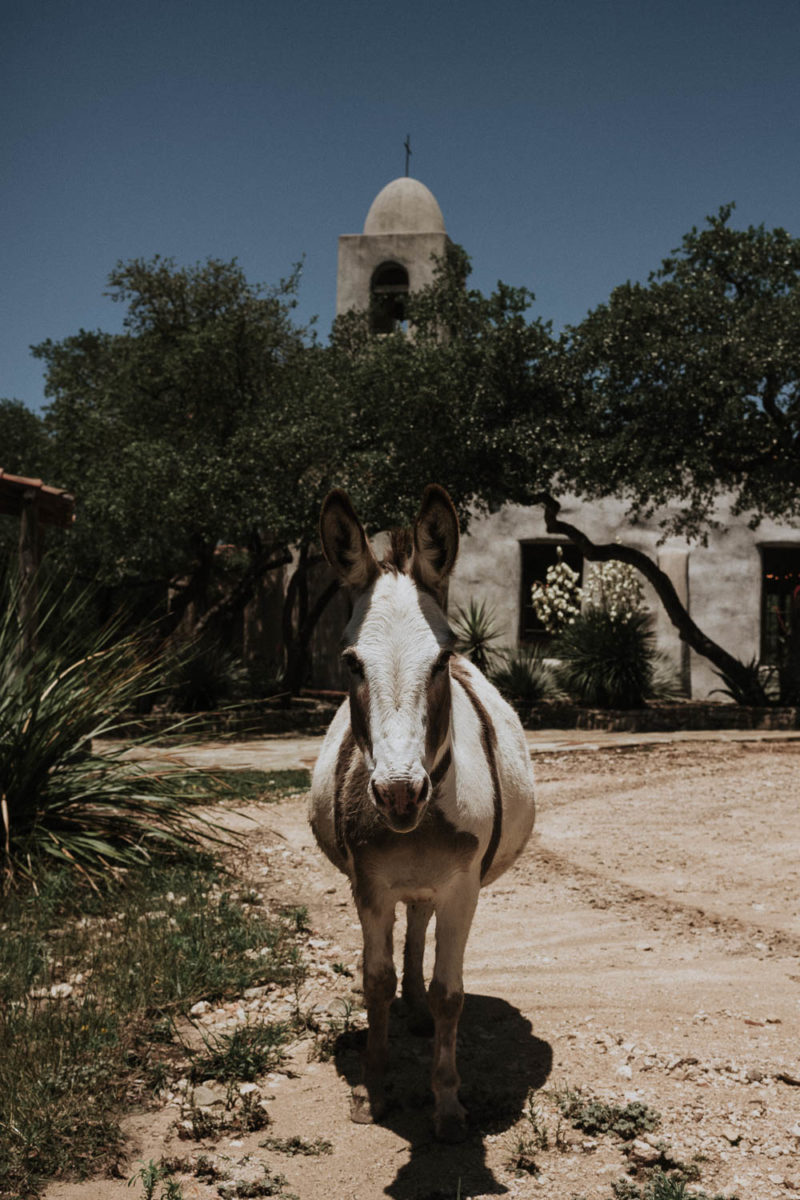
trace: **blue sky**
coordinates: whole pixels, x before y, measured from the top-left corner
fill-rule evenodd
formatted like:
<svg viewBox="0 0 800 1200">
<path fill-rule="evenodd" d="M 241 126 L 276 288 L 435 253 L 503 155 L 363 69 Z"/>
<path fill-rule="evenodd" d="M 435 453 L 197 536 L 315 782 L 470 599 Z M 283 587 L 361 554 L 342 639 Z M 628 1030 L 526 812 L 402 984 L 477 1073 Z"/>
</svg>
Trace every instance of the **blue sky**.
<svg viewBox="0 0 800 1200">
<path fill-rule="evenodd" d="M 4 6 L 0 80 L 3 119 L 0 123 L 0 393 L 38 407 L 43 401 L 42 371 L 27 347 L 88 328 L 119 329 L 122 311 L 103 295 L 108 273 L 118 260 L 161 253 L 187 265 L 210 257 L 238 258 L 251 282 L 274 283 L 305 255 L 298 314 L 304 320 L 315 314 L 324 338 L 334 314 L 337 237 L 360 232 L 371 200 L 385 183 L 404 172 L 404 136 L 412 135 L 411 173 L 435 192 L 449 232 L 473 257 L 475 285 L 489 290 L 499 278 L 534 290 L 537 311 L 559 326 L 578 321 L 621 281 L 645 277 L 690 227 L 728 201 L 736 201 L 735 222 L 781 225 L 800 237 L 800 4 L 792 0 L 508 0 L 383 4 L 361 0 L 281 4 L 265 0 L 141 0 L 136 4 L 105 0 L 10 0 Z"/>
</svg>

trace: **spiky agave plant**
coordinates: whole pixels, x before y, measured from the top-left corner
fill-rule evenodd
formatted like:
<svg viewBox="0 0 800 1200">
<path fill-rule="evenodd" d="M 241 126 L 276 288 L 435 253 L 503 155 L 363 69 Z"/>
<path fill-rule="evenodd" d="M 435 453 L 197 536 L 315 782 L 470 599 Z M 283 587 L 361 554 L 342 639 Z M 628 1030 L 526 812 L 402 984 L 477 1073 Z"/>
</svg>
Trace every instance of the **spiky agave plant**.
<svg viewBox="0 0 800 1200">
<path fill-rule="evenodd" d="M 499 654 L 494 645 L 502 635 L 493 611 L 489 609 L 485 601 L 478 601 L 473 598 L 469 600 L 468 605 L 457 607 L 453 626 L 457 639 L 458 650 L 467 656 L 479 670 L 486 672 L 491 669 Z"/>
<path fill-rule="evenodd" d="M 92 878 L 114 865 L 123 866 L 147 859 L 154 853 L 200 846 L 206 839 L 219 836 L 211 824 L 198 819 L 193 807 L 203 796 L 203 787 L 189 786 L 186 772 L 128 761 L 126 751 L 151 739 L 140 738 L 99 753 L 93 745 L 98 739 L 111 738 L 121 730 L 121 718 L 142 695 L 158 689 L 161 665 L 134 637 L 123 637 L 113 625 L 100 630 L 83 646 L 70 631 L 81 627 L 81 598 L 62 609 L 52 598 L 38 607 L 40 649 L 26 657 L 23 651 L 16 594 L 9 588 L 0 613 L 0 815 L 6 878 L 16 871 L 33 875 L 49 860 L 71 865 Z"/>
</svg>

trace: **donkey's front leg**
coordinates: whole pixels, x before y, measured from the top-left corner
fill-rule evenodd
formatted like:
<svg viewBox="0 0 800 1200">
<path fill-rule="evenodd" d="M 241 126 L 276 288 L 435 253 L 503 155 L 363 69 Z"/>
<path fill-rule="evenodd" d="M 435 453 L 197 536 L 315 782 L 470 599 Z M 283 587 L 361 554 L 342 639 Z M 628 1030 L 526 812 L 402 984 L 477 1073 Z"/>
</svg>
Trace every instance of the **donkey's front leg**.
<svg viewBox="0 0 800 1200">
<path fill-rule="evenodd" d="M 479 880 L 461 873 L 453 882 L 443 897 L 436 902 L 436 951 L 434 971 L 428 994 L 435 1027 L 432 1075 L 432 1087 L 435 1099 L 435 1131 L 438 1138 L 447 1141 L 461 1141 L 466 1135 L 466 1114 L 458 1099 L 460 1080 L 456 1064 L 456 1045 L 458 1024 L 463 1006 L 463 956 L 478 897 Z"/>
<path fill-rule="evenodd" d="M 393 945 L 392 932 L 395 914 L 394 905 L 384 901 L 377 906 L 358 905 L 364 946 L 363 963 L 363 989 L 368 1018 L 367 1046 L 363 1061 L 363 1082 L 353 1090 L 350 1112 L 351 1119 L 358 1123 L 371 1123 L 382 1115 L 385 1107 L 384 1078 L 388 1054 L 388 1024 L 390 1003 L 395 994 L 397 981 L 393 960 Z"/>
</svg>

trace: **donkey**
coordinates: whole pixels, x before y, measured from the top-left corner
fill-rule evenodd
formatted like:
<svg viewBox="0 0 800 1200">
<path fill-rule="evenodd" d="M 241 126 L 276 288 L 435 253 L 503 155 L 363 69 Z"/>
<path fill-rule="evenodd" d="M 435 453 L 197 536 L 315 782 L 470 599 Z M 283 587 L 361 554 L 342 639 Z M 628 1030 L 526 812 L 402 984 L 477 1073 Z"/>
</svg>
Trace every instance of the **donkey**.
<svg viewBox="0 0 800 1200">
<path fill-rule="evenodd" d="M 435 484 L 426 489 L 412 534 L 393 534 L 392 550 L 379 564 L 346 493 L 335 490 L 324 501 L 319 529 L 326 560 L 354 593 L 354 609 L 343 638 L 343 661 L 350 673 L 349 695 L 329 726 L 313 775 L 309 817 L 315 837 L 330 861 L 349 877 L 363 933 L 363 988 L 369 1023 L 362 1083 L 352 1091 L 351 1119 L 364 1124 L 379 1119 L 385 1107 L 384 1080 L 388 1049 L 388 1010 L 397 987 L 392 934 L 397 902 L 408 906 L 402 989 L 414 1028 L 434 1030 L 432 1075 L 436 1136 L 451 1142 L 466 1136 L 465 1112 L 459 1101 L 456 1059 L 457 1026 L 463 1005 L 463 957 L 480 887 L 493 881 L 515 861 L 528 840 L 534 821 L 533 773 L 524 734 L 516 714 L 472 663 L 454 652 L 455 639 L 441 606 L 458 551 L 459 523 L 448 493 Z M 432 979 L 426 995 L 423 973 L 426 928 L 436 913 L 436 950 Z"/>
</svg>

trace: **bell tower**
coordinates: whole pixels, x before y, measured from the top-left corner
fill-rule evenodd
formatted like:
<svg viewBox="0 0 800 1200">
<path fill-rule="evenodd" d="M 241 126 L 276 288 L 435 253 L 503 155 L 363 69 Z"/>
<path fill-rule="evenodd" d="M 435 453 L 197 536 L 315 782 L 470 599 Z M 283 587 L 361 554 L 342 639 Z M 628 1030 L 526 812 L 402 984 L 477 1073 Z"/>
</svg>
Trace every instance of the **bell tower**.
<svg viewBox="0 0 800 1200">
<path fill-rule="evenodd" d="M 354 309 L 371 311 L 373 332 L 384 333 L 398 327 L 405 320 L 405 296 L 432 283 L 434 268 L 433 255 L 443 256 L 449 241 L 440 208 L 434 196 L 424 184 L 407 176 L 396 179 L 385 186 L 373 200 L 361 235 L 344 235 L 339 238 L 337 288 L 337 316 Z"/>
</svg>

